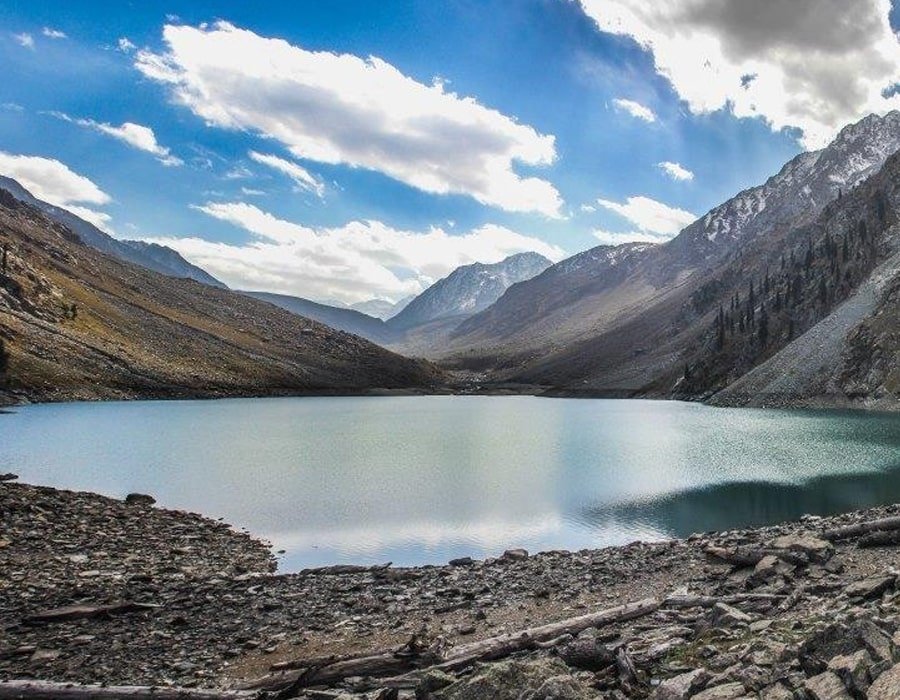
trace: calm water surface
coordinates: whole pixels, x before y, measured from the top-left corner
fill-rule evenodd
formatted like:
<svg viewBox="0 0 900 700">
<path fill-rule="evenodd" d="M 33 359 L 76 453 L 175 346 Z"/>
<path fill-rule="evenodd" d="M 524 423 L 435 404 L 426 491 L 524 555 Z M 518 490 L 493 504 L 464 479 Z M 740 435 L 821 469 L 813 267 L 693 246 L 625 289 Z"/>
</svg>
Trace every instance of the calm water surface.
<svg viewBox="0 0 900 700">
<path fill-rule="evenodd" d="M 153 494 L 163 506 L 195 510 L 246 528 L 284 550 L 282 570 L 342 562 L 411 564 L 444 562 L 456 556 L 489 556 L 518 545 L 532 550 L 594 547 L 775 521 L 811 513 L 822 514 L 900 500 L 900 415 L 725 409 L 671 402 L 541 399 L 529 397 L 400 397 L 396 398 L 315 398 L 61 404 L 25 407 L 0 417 L 0 471 L 16 471 L 25 482 L 94 491 L 120 497 L 134 490 Z"/>
</svg>

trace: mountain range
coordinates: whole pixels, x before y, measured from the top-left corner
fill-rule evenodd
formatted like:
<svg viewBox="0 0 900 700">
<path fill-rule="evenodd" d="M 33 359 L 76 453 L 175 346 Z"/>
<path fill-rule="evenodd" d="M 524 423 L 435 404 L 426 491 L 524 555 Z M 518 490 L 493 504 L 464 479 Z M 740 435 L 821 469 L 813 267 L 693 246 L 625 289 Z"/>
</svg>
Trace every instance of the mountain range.
<svg viewBox="0 0 900 700">
<path fill-rule="evenodd" d="M 12 268 L 1 277 L 0 312 L 13 320 L 0 326 L 16 371 L 10 384 L 36 397 L 361 391 L 375 387 L 466 390 L 511 384 L 539 394 L 700 399 L 723 405 L 844 405 L 895 406 L 900 390 L 900 178 L 900 113 L 893 112 L 848 125 L 827 147 L 798 155 L 761 185 L 744 190 L 696 220 L 666 244 L 600 245 L 554 264 L 536 253 L 520 253 L 497 263 L 463 265 L 409 301 L 371 300 L 347 309 L 271 292 L 233 292 L 167 247 L 115 239 L 63 209 L 35 199 L 15 181 L 0 178 L 0 237 L 12 252 Z M 396 352 L 437 363 L 406 359 Z"/>
<path fill-rule="evenodd" d="M 84 243 L 98 250 L 120 259 L 169 276 L 193 279 L 216 287 L 225 288 L 224 284 L 202 269 L 188 262 L 178 253 L 170 248 L 156 244 L 139 241 L 116 239 L 89 222 L 63 208 L 38 199 L 14 179 L 0 175 L 0 187 L 17 199 L 39 210 L 54 221 L 65 226 L 78 235 Z"/>
<path fill-rule="evenodd" d="M 170 277 L 87 246 L 72 228 L 59 223 L 42 210 L 0 189 L 0 366 L 0 398 L 7 402 L 110 398 L 359 393 L 375 390 L 430 391 L 443 384 L 442 372 L 427 363 L 401 357 L 367 341 L 230 290 L 188 279 Z"/>
</svg>

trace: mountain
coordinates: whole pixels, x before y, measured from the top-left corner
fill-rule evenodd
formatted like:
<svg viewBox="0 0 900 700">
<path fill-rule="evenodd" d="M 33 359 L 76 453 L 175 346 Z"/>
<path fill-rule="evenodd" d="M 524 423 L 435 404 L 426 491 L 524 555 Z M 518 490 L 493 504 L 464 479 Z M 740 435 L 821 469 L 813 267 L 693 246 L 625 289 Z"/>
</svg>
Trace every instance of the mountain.
<svg viewBox="0 0 900 700">
<path fill-rule="evenodd" d="M 38 199 L 14 179 L 0 175 L 0 187 L 10 193 L 17 199 L 38 209 L 53 220 L 75 232 L 86 244 L 109 255 L 173 277 L 187 278 L 225 289 L 224 284 L 200 268 L 190 263 L 174 250 L 160 245 L 136 241 L 115 239 L 88 222 L 63 208 L 48 203 Z"/>
<path fill-rule="evenodd" d="M 432 388 L 443 376 L 431 365 L 401 357 L 362 339 L 238 293 L 189 280 L 169 277 L 102 253 L 84 244 L 78 234 L 0 189 L 0 271 L 0 338 L 10 362 L 0 382 L 0 394 L 8 400 L 61 400 L 107 398 L 358 393 L 381 389 L 411 391 Z"/>
<path fill-rule="evenodd" d="M 476 263 L 459 267 L 446 277 L 440 280 L 421 293 L 387 323 L 391 328 L 403 330 L 441 319 L 475 314 L 491 305 L 511 286 L 538 275 L 552 263 L 540 254 L 528 252 L 512 255 L 497 263 L 492 264 Z"/>
<path fill-rule="evenodd" d="M 307 317 L 336 329 L 356 335 L 376 343 L 382 344 L 393 340 L 395 335 L 383 320 L 365 314 L 353 309 L 330 306 L 298 297 L 264 292 L 244 291 L 242 294 L 264 301 L 301 316 Z"/>
<path fill-rule="evenodd" d="M 900 148 L 900 113 L 893 112 L 883 117 L 871 116 L 842 130 L 833 142 L 822 150 L 798 155 L 763 185 L 745 190 L 688 226 L 676 238 L 662 245 L 601 246 L 564 261 L 531 280 L 512 287 L 492 306 L 462 323 L 449 339 L 423 353 L 463 367 L 494 368 L 494 378 L 543 385 L 556 391 L 614 395 L 699 395 L 715 391 L 736 378 L 735 373 L 718 374 L 713 383 L 696 382 L 705 369 L 689 370 L 692 380 L 675 387 L 686 367 L 699 360 L 698 347 L 709 340 L 710 325 L 720 303 L 730 312 L 731 297 L 741 290 L 745 301 L 750 282 L 765 284 L 765 268 L 781 273 L 781 255 L 800 254 L 794 249 L 827 208 L 839 199 L 848 205 L 855 187 L 877 175 L 888 155 Z M 758 358 L 738 363 L 736 373 L 750 370 Z M 793 332 L 797 335 L 805 320 L 797 318 Z"/>
<path fill-rule="evenodd" d="M 391 302 L 385 299 L 372 299 L 350 305 L 351 308 L 360 312 L 386 321 L 404 309 L 415 297 L 413 296 L 407 296 L 397 302 Z"/>
</svg>

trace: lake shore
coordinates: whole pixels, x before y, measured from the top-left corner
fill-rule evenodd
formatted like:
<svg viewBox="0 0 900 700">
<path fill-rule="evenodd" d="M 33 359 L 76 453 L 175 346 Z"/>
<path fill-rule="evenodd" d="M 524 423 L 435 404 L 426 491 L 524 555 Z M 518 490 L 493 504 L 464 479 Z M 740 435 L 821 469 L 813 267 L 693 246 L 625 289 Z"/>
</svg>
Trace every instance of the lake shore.
<svg viewBox="0 0 900 700">
<path fill-rule="evenodd" d="M 456 698 L 505 697 L 502 688 L 536 689 L 546 683 L 566 689 L 563 698 L 686 697 L 705 688 L 703 698 L 767 697 L 845 697 L 813 694 L 830 683 L 865 689 L 847 697 L 862 697 L 876 677 L 900 677 L 900 593 L 895 593 L 900 557 L 898 530 L 888 530 L 881 547 L 869 547 L 870 533 L 842 534 L 836 529 L 900 515 L 900 506 L 891 506 L 773 526 L 694 536 L 685 540 L 574 552 L 528 553 L 515 549 L 498 558 L 413 568 L 340 566 L 278 575 L 267 544 L 199 515 L 155 508 L 145 497 L 125 500 L 0 481 L 0 600 L 0 623 L 4 632 L 0 656 L 0 678 L 82 683 L 232 687 L 263 677 L 272 689 L 298 683 L 311 658 L 327 670 L 330 659 L 407 649 L 391 680 L 361 678 L 359 673 L 321 683 L 353 697 L 414 697 Z M 548 640 L 536 635 L 515 654 L 472 669 L 472 663 L 442 671 L 416 669 L 475 642 L 525 630 L 635 603 L 646 606 L 634 618 L 582 629 L 577 624 Z M 675 687 L 687 689 L 681 694 L 660 694 Z"/>
</svg>

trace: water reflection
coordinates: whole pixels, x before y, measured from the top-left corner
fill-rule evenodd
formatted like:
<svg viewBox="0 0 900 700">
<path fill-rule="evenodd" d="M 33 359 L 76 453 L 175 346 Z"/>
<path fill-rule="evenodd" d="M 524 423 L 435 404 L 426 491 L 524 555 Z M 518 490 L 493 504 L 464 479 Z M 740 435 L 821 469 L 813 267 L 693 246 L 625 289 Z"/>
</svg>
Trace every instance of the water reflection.
<svg viewBox="0 0 900 700">
<path fill-rule="evenodd" d="M 160 504 L 220 516 L 286 549 L 285 570 L 339 562 L 437 563 L 462 555 L 489 556 L 516 545 L 532 550 L 600 546 L 778 520 L 900 500 L 900 417 L 894 415 L 722 409 L 670 402 L 536 399 L 528 397 L 406 397 L 402 398 L 322 398 L 71 404 L 26 407 L 0 417 L 0 471 L 15 471 L 29 482 L 96 491 L 120 497 L 133 490 L 155 494 Z"/>
</svg>

